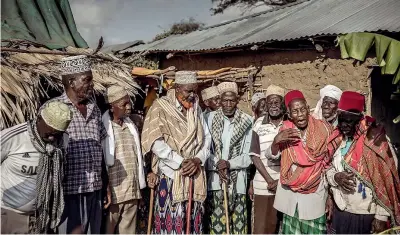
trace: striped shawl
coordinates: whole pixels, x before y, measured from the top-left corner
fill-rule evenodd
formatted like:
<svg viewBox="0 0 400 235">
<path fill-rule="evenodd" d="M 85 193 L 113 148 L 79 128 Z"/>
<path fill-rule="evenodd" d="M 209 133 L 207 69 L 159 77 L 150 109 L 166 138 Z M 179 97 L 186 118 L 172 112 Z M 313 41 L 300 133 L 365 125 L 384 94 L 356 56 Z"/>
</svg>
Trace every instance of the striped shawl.
<svg viewBox="0 0 400 235">
<path fill-rule="evenodd" d="M 344 168 L 354 173 L 358 179 L 373 191 L 373 197 L 377 204 L 386 209 L 391 216 L 391 220 L 392 226 L 400 226 L 400 182 L 398 173 L 395 166 L 394 158 L 391 151 L 390 151 L 384 128 L 381 126 L 374 126 L 375 119 L 366 116 L 360 123 L 357 128 L 352 145 L 342 161 Z M 329 152 L 332 156 L 340 146 L 344 136 L 336 128 L 329 139 Z"/>
<path fill-rule="evenodd" d="M 144 122 L 142 137 L 142 142 L 143 154 L 150 153 L 153 144 L 157 139 L 162 138 L 173 150 L 186 159 L 193 158 L 201 149 L 203 145 L 204 134 L 203 127 L 199 119 L 201 112 L 197 101 L 194 107 L 188 110 L 186 117 L 176 107 L 176 103 L 175 90 L 172 89 L 168 91 L 167 96 L 157 99 L 150 108 Z M 189 198 L 189 177 L 182 176 L 180 170 L 175 170 L 172 194 L 173 202 L 187 201 Z M 194 186 L 193 200 L 203 202 L 206 198 L 206 190 L 205 173 L 202 167 L 201 171 L 194 176 Z M 152 160 L 153 172 L 158 172 L 153 168 L 157 168 L 159 159 L 156 158 Z"/>
<path fill-rule="evenodd" d="M 236 112 L 232 121 L 234 125 L 229 147 L 229 153 L 228 160 L 239 157 L 242 145 L 242 141 L 245 137 L 246 133 L 252 126 L 252 119 L 245 113 L 238 109 Z M 224 115 L 221 108 L 216 113 L 212 120 L 211 135 L 213 140 L 214 146 L 214 153 L 218 159 L 222 159 L 222 150 L 223 146 L 222 141 L 222 135 L 224 127 Z M 237 170 L 231 170 L 229 173 L 229 184 L 232 192 L 229 194 L 236 194 L 236 187 L 237 177 L 238 173 Z M 233 202 L 233 200 L 229 200 L 229 202 Z M 230 203 L 230 206 L 234 205 Z"/>
<path fill-rule="evenodd" d="M 293 143 L 285 143 L 280 146 L 281 152 L 281 183 L 289 187 L 292 191 L 305 194 L 314 193 L 317 189 L 321 181 L 323 170 L 326 170 L 333 157 L 328 155 L 327 141 L 329 136 L 332 131 L 332 127 L 327 122 L 316 119 L 310 115 L 306 132 L 306 143 L 304 144 L 300 141 Z M 295 125 L 290 121 L 284 121 L 281 130 L 295 128 Z M 292 170 L 292 165 L 296 166 L 296 170 Z"/>
</svg>

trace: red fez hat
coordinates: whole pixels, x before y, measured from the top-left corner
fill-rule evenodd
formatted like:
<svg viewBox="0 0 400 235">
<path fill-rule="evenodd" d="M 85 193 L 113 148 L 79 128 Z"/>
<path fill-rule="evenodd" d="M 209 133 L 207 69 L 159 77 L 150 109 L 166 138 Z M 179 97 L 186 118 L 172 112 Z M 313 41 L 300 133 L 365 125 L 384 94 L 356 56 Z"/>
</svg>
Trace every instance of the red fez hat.
<svg viewBox="0 0 400 235">
<path fill-rule="evenodd" d="M 355 111 L 360 112 L 360 113 L 364 111 L 365 101 L 365 97 L 361 94 L 357 92 L 349 91 L 345 91 L 343 92 L 338 105 L 338 109 L 345 111 Z"/>
<path fill-rule="evenodd" d="M 305 98 L 302 92 L 298 90 L 293 90 L 289 92 L 285 95 L 285 104 L 287 107 L 290 103 L 292 101 L 296 99 L 305 99 Z"/>
</svg>

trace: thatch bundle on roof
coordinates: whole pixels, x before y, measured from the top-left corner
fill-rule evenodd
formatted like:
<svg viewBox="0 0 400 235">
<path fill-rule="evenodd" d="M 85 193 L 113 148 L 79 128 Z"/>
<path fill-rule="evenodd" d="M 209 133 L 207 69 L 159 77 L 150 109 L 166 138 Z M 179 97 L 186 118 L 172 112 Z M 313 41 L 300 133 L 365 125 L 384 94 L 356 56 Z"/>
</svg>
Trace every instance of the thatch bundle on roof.
<svg viewBox="0 0 400 235">
<path fill-rule="evenodd" d="M 94 54 L 94 49 L 86 49 L 69 47 L 65 48 L 65 51 L 49 50 L 43 47 L 26 46 L 22 50 L 21 45 L 17 46 L 13 45 L 8 47 L 2 47 L 1 58 L 1 119 L 0 128 L 2 129 L 25 121 L 35 116 L 40 103 L 40 99 L 48 99 L 50 90 L 56 90 L 61 91 L 62 87 L 59 66 L 59 62 L 63 57 L 71 55 L 89 55 L 92 59 L 93 64 L 94 88 L 97 93 L 103 93 L 108 85 L 117 84 L 124 86 L 133 95 L 137 93 L 138 86 L 131 76 L 131 67 L 121 62 L 121 60 L 111 55 L 99 52 Z"/>
</svg>

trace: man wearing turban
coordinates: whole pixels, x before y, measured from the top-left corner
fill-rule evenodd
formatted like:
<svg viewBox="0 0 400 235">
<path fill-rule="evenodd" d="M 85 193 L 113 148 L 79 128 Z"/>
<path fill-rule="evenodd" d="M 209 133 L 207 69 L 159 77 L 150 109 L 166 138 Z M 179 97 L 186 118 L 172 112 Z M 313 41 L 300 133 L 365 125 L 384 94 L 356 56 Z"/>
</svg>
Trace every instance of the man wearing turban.
<svg viewBox="0 0 400 235">
<path fill-rule="evenodd" d="M 322 234 L 326 233 L 326 222 L 325 209 L 328 192 L 326 188 L 323 177 L 323 173 L 328 167 L 331 161 L 330 157 L 327 150 L 327 142 L 329 135 L 332 131 L 332 127 L 324 121 L 316 119 L 310 115 L 309 107 L 303 94 L 299 90 L 294 90 L 287 93 L 285 97 L 285 104 L 288 109 L 289 120 L 284 121 L 279 133 L 274 139 L 271 145 L 267 150 L 267 158 L 272 159 L 276 159 L 281 158 L 280 177 L 275 198 L 274 208 L 283 213 L 283 221 L 282 232 L 285 234 Z"/>
<path fill-rule="evenodd" d="M 320 99 L 317 104 L 315 109 L 313 115 L 316 119 L 325 120 L 331 124 L 335 127 L 337 126 L 337 115 L 338 105 L 342 92 L 338 87 L 332 85 L 328 85 L 326 86 L 320 90 Z"/>
<path fill-rule="evenodd" d="M 37 118 L 1 131 L 1 207 L 2 211 L 1 220 L 1 232 L 5 234 L 8 233 L 37 233 L 41 234 L 54 232 L 60 222 L 64 209 L 64 194 L 62 188 L 65 146 L 67 140 L 63 134 L 70 124 L 72 117 L 72 112 L 67 105 L 60 102 L 53 101 L 45 104 L 41 109 Z"/>
</svg>

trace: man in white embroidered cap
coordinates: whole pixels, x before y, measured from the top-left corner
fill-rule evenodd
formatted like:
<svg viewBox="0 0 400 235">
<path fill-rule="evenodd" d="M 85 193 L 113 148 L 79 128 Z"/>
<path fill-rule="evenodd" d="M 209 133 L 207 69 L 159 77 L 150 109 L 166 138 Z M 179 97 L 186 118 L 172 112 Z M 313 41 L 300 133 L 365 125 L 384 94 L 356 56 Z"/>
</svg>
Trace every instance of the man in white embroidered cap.
<svg viewBox="0 0 400 235">
<path fill-rule="evenodd" d="M 37 118 L 1 131 L 1 199 L 1 231 L 3 234 L 20 233 L 36 233 L 41 234 L 54 232 L 60 222 L 64 208 L 64 200 L 62 186 L 64 155 L 64 142 L 63 133 L 68 127 L 72 118 L 72 111 L 64 104 L 60 102 L 48 102 L 43 107 Z"/>
<path fill-rule="evenodd" d="M 207 119 L 208 116 L 210 112 L 217 110 L 220 106 L 220 96 L 218 88 L 216 86 L 212 86 L 207 88 L 206 88 L 201 91 L 201 95 L 206 108 L 203 113 L 204 117 Z"/>
<path fill-rule="evenodd" d="M 176 73 L 174 89 L 169 90 L 166 96 L 155 100 L 145 119 L 142 136 L 142 147 L 144 155 L 151 151 L 153 152 L 153 172 L 159 176 L 159 183 L 156 189 L 155 208 L 155 220 L 153 224 L 153 233 L 160 234 L 202 234 L 202 221 L 204 209 L 203 204 L 206 198 L 206 180 L 203 166 L 209 154 L 211 137 L 198 104 L 197 89 L 197 73 L 189 71 L 180 71 Z M 190 216 L 188 225 L 186 216 Z M 189 204 L 190 200 L 194 203 Z M 192 187 L 193 191 L 189 192 Z"/>
<path fill-rule="evenodd" d="M 66 131 L 69 137 L 67 149 L 65 173 L 63 184 L 65 196 L 65 208 L 61 224 L 58 232 L 63 234 L 72 232 L 100 234 L 103 198 L 102 193 L 103 181 L 102 177 L 105 172 L 105 167 L 101 142 L 107 135 L 105 128 L 101 120 L 101 114 L 100 110 L 92 98 L 94 89 L 90 58 L 82 55 L 64 58 L 61 62 L 61 72 L 62 82 L 64 86 L 64 93 L 60 96 L 52 99 L 67 104 L 73 113 L 73 118 L 69 126 Z"/>
</svg>

